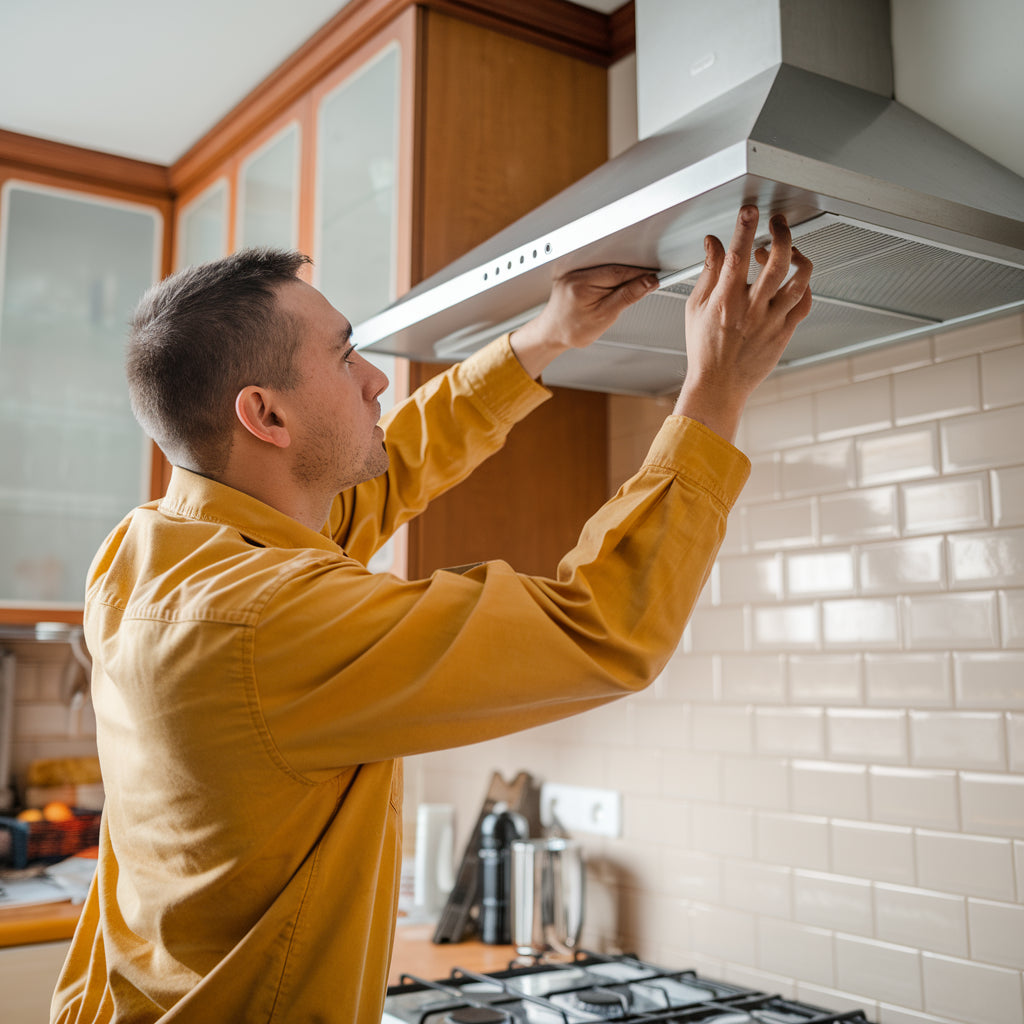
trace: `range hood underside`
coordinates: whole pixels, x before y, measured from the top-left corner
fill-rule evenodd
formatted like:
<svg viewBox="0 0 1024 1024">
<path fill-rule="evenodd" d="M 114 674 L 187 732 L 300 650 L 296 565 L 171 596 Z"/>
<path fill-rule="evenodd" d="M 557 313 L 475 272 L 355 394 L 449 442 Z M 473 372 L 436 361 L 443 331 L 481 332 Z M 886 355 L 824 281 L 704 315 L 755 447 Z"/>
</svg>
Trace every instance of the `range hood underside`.
<svg viewBox="0 0 1024 1024">
<path fill-rule="evenodd" d="M 782 211 L 794 227 L 798 246 L 814 261 L 812 314 L 796 331 L 781 366 L 798 366 L 1024 306 L 1024 182 L 893 101 L 783 64 L 707 105 L 671 129 L 642 142 L 464 257 L 355 330 L 359 348 L 428 361 L 455 361 L 528 318 L 546 301 L 553 276 L 570 269 L 615 261 L 658 270 L 663 287 L 624 313 L 611 331 L 588 350 L 564 354 L 544 375 L 549 384 L 635 394 L 665 394 L 677 391 L 685 366 L 682 308 L 701 270 L 703 237 L 710 233 L 728 241 L 739 205 L 756 203 L 765 225 L 770 215 Z"/>
</svg>

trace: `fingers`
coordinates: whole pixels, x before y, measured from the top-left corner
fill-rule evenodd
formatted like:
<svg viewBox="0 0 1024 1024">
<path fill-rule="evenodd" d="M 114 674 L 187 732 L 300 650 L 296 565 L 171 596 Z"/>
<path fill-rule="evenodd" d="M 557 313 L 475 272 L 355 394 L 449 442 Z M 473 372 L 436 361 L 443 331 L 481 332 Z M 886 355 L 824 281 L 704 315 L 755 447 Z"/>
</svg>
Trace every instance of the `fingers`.
<svg viewBox="0 0 1024 1024">
<path fill-rule="evenodd" d="M 709 235 L 704 238 L 705 252 L 705 259 L 704 266 L 692 293 L 692 297 L 695 302 L 702 303 L 706 301 L 718 284 L 725 255 L 725 250 L 717 237 Z"/>
<path fill-rule="evenodd" d="M 725 255 L 720 278 L 723 287 L 730 291 L 745 290 L 752 249 L 758 222 L 758 208 L 752 205 L 745 205 L 740 209 L 731 241 Z"/>
<path fill-rule="evenodd" d="M 762 268 L 752 288 L 753 300 L 769 301 L 783 283 L 789 273 L 794 251 L 792 244 L 792 236 L 785 218 L 782 214 L 771 217 L 770 228 L 772 239 L 771 249 L 764 258 L 757 257 Z"/>
</svg>

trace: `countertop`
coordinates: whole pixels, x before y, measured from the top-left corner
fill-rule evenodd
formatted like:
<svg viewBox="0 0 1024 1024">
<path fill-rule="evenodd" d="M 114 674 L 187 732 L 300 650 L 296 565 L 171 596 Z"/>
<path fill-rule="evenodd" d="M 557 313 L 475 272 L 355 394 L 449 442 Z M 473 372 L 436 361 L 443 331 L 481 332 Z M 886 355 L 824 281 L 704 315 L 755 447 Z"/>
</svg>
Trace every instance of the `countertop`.
<svg viewBox="0 0 1024 1024">
<path fill-rule="evenodd" d="M 430 940 L 433 933 L 433 924 L 402 924 L 397 928 L 389 984 L 398 984 L 401 974 L 406 973 L 430 980 L 441 979 L 455 966 L 482 972 L 505 969 L 515 958 L 514 947 L 486 945 L 475 939 L 460 943 L 435 945 Z M 67 902 L 29 907 L 0 910 L 0 947 L 66 940 L 71 938 L 81 910 L 80 906 Z"/>
</svg>

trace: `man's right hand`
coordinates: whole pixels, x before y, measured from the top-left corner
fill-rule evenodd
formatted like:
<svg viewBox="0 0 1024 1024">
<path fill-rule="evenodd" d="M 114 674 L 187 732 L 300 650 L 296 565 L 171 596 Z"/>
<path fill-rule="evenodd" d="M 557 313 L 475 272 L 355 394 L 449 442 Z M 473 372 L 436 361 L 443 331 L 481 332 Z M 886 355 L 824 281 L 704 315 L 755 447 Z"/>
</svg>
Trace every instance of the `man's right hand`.
<svg viewBox="0 0 1024 1024">
<path fill-rule="evenodd" d="M 807 316 L 811 307 L 811 261 L 794 248 L 786 219 L 780 215 L 773 217 L 770 226 L 772 241 L 770 253 L 760 248 L 754 256 L 762 268 L 753 284 L 747 285 L 747 273 L 759 215 L 755 205 L 741 208 L 728 252 L 714 235 L 705 239 L 706 258 L 703 272 L 687 302 L 685 319 L 687 360 L 686 376 L 674 412 L 698 420 L 728 440 L 733 441 L 746 402 L 755 389 L 775 367 L 798 324 Z M 787 281 L 791 264 L 796 268 Z"/>
</svg>

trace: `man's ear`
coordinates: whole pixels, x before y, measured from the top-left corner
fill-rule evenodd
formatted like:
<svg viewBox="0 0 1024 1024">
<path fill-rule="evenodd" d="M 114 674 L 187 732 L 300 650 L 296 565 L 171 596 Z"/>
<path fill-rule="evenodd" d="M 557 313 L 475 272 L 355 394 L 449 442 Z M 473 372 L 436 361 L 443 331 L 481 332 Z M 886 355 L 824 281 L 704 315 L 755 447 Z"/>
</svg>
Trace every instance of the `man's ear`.
<svg viewBox="0 0 1024 1024">
<path fill-rule="evenodd" d="M 277 403 L 273 391 L 255 386 L 246 386 L 237 395 L 235 405 L 236 415 L 241 424 L 256 438 L 277 447 L 284 448 L 290 446 L 290 434 L 284 422 L 283 411 Z"/>
</svg>

